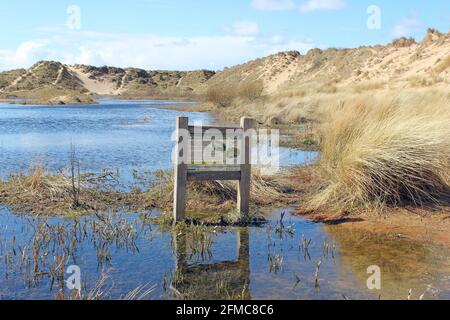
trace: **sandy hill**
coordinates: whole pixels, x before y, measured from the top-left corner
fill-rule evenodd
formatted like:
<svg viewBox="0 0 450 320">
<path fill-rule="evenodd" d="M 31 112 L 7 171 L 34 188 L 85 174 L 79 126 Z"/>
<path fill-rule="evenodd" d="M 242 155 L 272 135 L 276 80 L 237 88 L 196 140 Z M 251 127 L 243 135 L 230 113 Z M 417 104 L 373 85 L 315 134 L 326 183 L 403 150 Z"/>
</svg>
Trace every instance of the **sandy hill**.
<svg viewBox="0 0 450 320">
<path fill-rule="evenodd" d="M 93 101 L 89 96 L 89 92 L 83 85 L 81 80 L 70 71 L 68 67 L 58 62 L 48 61 L 39 61 L 26 71 L 22 69 L 0 73 L 0 97 L 11 98 L 19 98 L 32 99 L 37 103 L 63 104 L 64 103 L 93 103 Z"/>
<path fill-rule="evenodd" d="M 450 34 L 443 34 L 429 28 L 426 38 L 418 44 L 414 39 L 400 38 L 385 46 L 362 47 L 353 49 L 337 49 L 333 48 L 325 50 L 312 49 L 305 55 L 295 52 L 284 52 L 226 69 L 222 72 L 218 73 L 208 81 L 209 86 L 222 86 L 255 81 L 263 81 L 266 94 L 274 94 L 286 89 L 315 85 L 339 85 L 360 84 L 370 82 L 374 83 L 389 82 L 404 85 L 412 81 L 442 81 L 449 80 L 450 50 Z"/>
<path fill-rule="evenodd" d="M 206 95 L 210 103 L 204 105 L 204 110 L 213 110 L 234 121 L 242 115 L 252 116 L 262 123 L 281 124 L 301 123 L 308 119 L 317 119 L 321 117 L 318 113 L 323 109 L 359 99 L 364 100 L 360 95 L 375 95 L 379 94 L 396 99 L 399 93 L 444 91 L 450 94 L 450 33 L 444 34 L 430 28 L 425 38 L 418 43 L 414 39 L 400 38 L 387 45 L 372 46 L 349 49 L 340 49 L 332 48 L 325 50 L 313 49 L 303 56 L 297 52 L 283 52 L 223 70 L 212 77 L 208 82 Z"/>
<path fill-rule="evenodd" d="M 132 68 L 98 67 L 83 65 L 68 66 L 58 62 L 46 61 L 39 62 L 27 70 L 21 69 L 0 73 L 0 97 L 14 97 L 39 99 L 43 102 L 62 103 L 66 101 L 79 102 L 90 102 L 92 96 L 104 95 L 119 96 L 127 98 L 142 98 L 157 97 L 166 98 L 197 97 L 206 94 L 210 88 L 217 88 L 224 91 L 238 91 L 250 84 L 261 83 L 263 95 L 274 98 L 285 95 L 301 96 L 319 93 L 335 93 L 343 88 L 361 91 L 395 87 L 400 88 L 432 86 L 447 86 L 450 80 L 450 36 L 429 28 L 426 38 L 417 43 L 414 39 L 400 38 L 385 46 L 374 46 L 349 49 L 312 49 L 305 56 L 295 51 L 283 52 L 262 58 L 216 72 L 204 70 L 187 72 L 175 71 L 155 71 Z"/>
<path fill-rule="evenodd" d="M 204 70 L 187 72 L 173 71 L 150 71 L 134 68 L 97 67 L 84 65 L 77 65 L 71 66 L 52 61 L 40 61 L 27 70 L 22 69 L 4 72 L 0 73 L 0 96 L 5 98 L 12 97 L 35 99 L 36 103 L 93 103 L 91 96 L 107 95 L 131 98 L 160 97 L 187 97 L 203 90 L 206 83 L 215 73 L 211 71 Z"/>
<path fill-rule="evenodd" d="M 214 72 L 204 70 L 188 72 L 172 71 L 150 71 L 134 68 L 126 68 L 126 69 L 110 67 L 95 67 L 83 65 L 76 65 L 69 68 L 82 81 L 84 86 L 92 93 L 102 95 L 116 95 L 132 97 L 139 97 L 165 95 L 182 96 L 197 92 L 214 74 Z"/>
</svg>

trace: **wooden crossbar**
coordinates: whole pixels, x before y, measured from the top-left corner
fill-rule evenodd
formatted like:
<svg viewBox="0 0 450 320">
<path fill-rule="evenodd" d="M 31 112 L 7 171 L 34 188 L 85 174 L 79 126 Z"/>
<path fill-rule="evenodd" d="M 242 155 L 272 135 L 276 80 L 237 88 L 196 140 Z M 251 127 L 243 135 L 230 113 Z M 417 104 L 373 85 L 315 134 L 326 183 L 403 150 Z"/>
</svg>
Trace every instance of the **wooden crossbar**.
<svg viewBox="0 0 450 320">
<path fill-rule="evenodd" d="M 184 220 L 186 207 L 187 181 L 237 180 L 238 197 L 237 201 L 238 207 L 238 211 L 242 214 L 249 214 L 249 206 L 251 175 L 251 132 L 254 126 L 254 120 L 246 117 L 241 119 L 240 127 L 221 127 L 209 126 L 197 127 L 189 125 L 189 119 L 186 117 L 178 117 L 177 122 L 178 152 L 175 152 L 174 191 L 174 221 L 177 222 Z M 240 150 L 243 154 L 239 156 L 240 162 L 231 164 L 227 160 L 226 165 L 207 164 L 203 163 L 202 152 L 203 148 L 210 148 L 207 150 L 217 150 L 221 152 L 227 151 L 231 152 L 231 158 L 238 157 L 238 153 L 233 148 L 233 144 L 239 144 Z M 195 164 L 195 159 L 192 159 L 191 151 L 200 152 L 200 164 Z M 232 134 L 231 145 L 227 146 L 226 140 Z M 221 137 L 214 137 L 214 139 L 209 139 L 216 133 L 220 133 Z M 229 146 L 232 150 L 226 150 Z M 185 136 L 188 132 L 188 138 Z M 230 156 L 230 152 L 226 155 Z"/>
<path fill-rule="evenodd" d="M 199 127 L 197 127 L 197 130 L 203 134 L 208 131 L 216 131 L 220 132 L 225 136 L 228 132 L 232 132 L 234 131 L 240 133 L 241 135 L 243 131 L 241 127 L 233 127 L 215 126 L 217 127 L 211 126 L 203 126 L 202 125 L 201 130 L 202 131 L 198 130 Z M 196 130 L 196 127 L 194 126 L 188 126 L 188 129 L 191 134 L 194 134 Z"/>
</svg>

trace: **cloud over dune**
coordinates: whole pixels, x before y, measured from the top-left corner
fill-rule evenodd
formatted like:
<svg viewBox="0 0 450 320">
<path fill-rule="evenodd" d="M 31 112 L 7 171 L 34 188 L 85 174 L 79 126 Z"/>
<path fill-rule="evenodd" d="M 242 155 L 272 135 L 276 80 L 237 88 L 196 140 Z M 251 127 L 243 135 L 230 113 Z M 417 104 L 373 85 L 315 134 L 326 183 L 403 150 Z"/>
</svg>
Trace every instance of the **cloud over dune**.
<svg viewBox="0 0 450 320">
<path fill-rule="evenodd" d="M 301 13 L 307 13 L 315 11 L 326 10 L 337 10 L 342 9 L 345 5 L 344 0 L 307 0 L 303 2 L 298 5 L 292 0 L 252 0 L 251 4 L 254 9 L 262 11 L 277 11 L 298 9 Z"/>
<path fill-rule="evenodd" d="M 15 50 L 0 50 L 0 70 L 5 70 L 28 67 L 38 60 L 55 60 L 70 64 L 108 65 L 122 67 L 135 67 L 147 69 L 189 70 L 198 69 L 220 69 L 280 51 L 291 50 L 297 50 L 304 52 L 315 46 L 313 43 L 300 39 L 290 39 L 279 36 L 258 36 L 259 29 L 256 24 L 240 22 L 230 28 L 234 31 L 228 35 L 214 36 L 184 37 L 170 37 L 151 34 L 118 34 L 66 31 L 62 30 L 58 32 L 52 30 L 47 38 L 23 43 Z"/>
</svg>

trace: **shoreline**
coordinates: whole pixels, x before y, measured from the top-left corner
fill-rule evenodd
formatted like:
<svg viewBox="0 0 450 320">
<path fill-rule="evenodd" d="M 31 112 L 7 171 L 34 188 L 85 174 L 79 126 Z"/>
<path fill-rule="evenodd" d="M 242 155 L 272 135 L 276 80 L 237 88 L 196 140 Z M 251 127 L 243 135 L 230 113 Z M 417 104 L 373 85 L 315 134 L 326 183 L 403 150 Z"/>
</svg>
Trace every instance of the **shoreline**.
<svg viewBox="0 0 450 320">
<path fill-rule="evenodd" d="M 314 190 L 318 188 L 318 182 L 311 166 L 310 166 L 296 172 L 291 177 L 292 180 L 296 181 L 295 185 L 301 195 L 298 200 L 292 215 L 304 218 L 316 223 L 321 223 L 325 225 L 339 225 L 350 230 L 358 230 L 370 234 L 380 236 L 385 236 L 391 238 L 402 238 L 427 244 L 438 244 L 450 249 L 450 207 L 434 208 L 425 208 L 403 207 L 387 209 L 379 213 L 363 211 L 355 212 L 348 212 L 340 214 L 331 214 L 327 212 L 311 212 L 304 209 L 302 205 L 307 199 L 308 195 Z"/>
<path fill-rule="evenodd" d="M 61 96 L 57 96 L 50 99 L 30 98 L 23 98 L 19 97 L 11 98 L 0 98 L 0 104 L 21 105 L 34 106 L 41 106 L 76 105 L 98 105 L 98 101 L 104 99 L 116 100 L 131 101 L 146 101 L 144 100 L 161 101 L 186 103 L 190 102 L 192 103 L 196 103 L 199 101 L 191 97 L 177 97 L 173 98 L 160 96 L 132 97 L 115 96 L 101 95 L 95 95 L 90 98 L 92 102 L 88 101 L 82 101 L 71 103 L 56 103 L 51 101 L 63 97 Z M 76 96 L 69 96 L 69 98 L 79 98 Z M 187 108 L 190 107 L 186 105 L 186 110 L 179 110 L 182 111 L 188 111 Z M 170 104 L 166 109 L 170 109 Z"/>
<path fill-rule="evenodd" d="M 412 241 L 416 241 L 421 243 L 439 245 L 446 248 L 450 248 L 450 208 L 443 208 L 442 211 L 435 212 L 426 209 L 406 208 L 398 208 L 379 215 L 373 214 L 355 213 L 346 215 L 340 218 L 334 218 L 324 215 L 304 214 L 300 212 L 294 212 L 294 214 L 317 223 L 322 223 L 326 225 L 338 225 L 349 231 L 354 230 L 382 237 L 405 239 Z"/>
<path fill-rule="evenodd" d="M 307 171 L 312 167 L 307 167 L 307 170 L 300 170 L 290 169 L 291 179 L 295 181 L 295 185 L 300 191 L 297 195 L 298 198 L 291 203 L 294 210 L 294 214 L 305 218 L 315 222 L 327 224 L 339 224 L 351 229 L 359 229 L 363 231 L 379 234 L 383 234 L 394 237 L 407 237 L 408 239 L 417 241 L 439 243 L 450 248 L 450 208 L 445 208 L 439 210 L 412 208 L 398 208 L 390 209 L 380 215 L 363 212 L 359 212 L 347 213 L 337 217 L 326 213 L 313 214 L 306 212 L 302 212 L 301 204 L 304 202 L 306 196 L 314 190 L 315 178 Z M 199 103 L 195 103 L 188 105 L 182 105 L 170 104 L 159 106 L 160 109 L 172 110 L 184 112 L 204 112 L 220 118 L 222 116 L 214 112 L 214 110 L 207 110 Z M 318 145 L 313 150 L 294 146 L 287 146 L 296 149 L 306 151 L 319 151 Z M 295 133 L 289 130 L 286 135 L 290 138 L 296 138 Z M 119 100 L 142 100 L 140 99 L 116 99 Z M 176 100 L 165 100 L 174 102 Z"/>
</svg>

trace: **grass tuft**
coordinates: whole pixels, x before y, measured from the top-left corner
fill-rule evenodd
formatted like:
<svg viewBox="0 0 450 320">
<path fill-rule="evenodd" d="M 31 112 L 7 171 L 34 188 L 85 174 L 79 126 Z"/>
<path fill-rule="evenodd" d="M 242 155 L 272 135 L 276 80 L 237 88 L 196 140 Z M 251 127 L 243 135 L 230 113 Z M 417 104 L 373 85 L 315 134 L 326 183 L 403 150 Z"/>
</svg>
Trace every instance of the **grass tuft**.
<svg viewBox="0 0 450 320">
<path fill-rule="evenodd" d="M 384 97 L 365 96 L 350 103 L 343 103 L 337 108 L 331 108 L 321 129 L 321 142 L 322 154 L 320 162 L 321 176 L 326 181 L 322 187 L 309 201 L 310 210 L 327 210 L 342 212 L 364 209 L 381 209 L 393 206 L 436 206 L 448 204 L 450 200 L 450 164 L 449 160 L 450 148 L 450 99 L 448 95 L 429 92 L 425 94 L 399 94 L 392 98 Z"/>
</svg>

